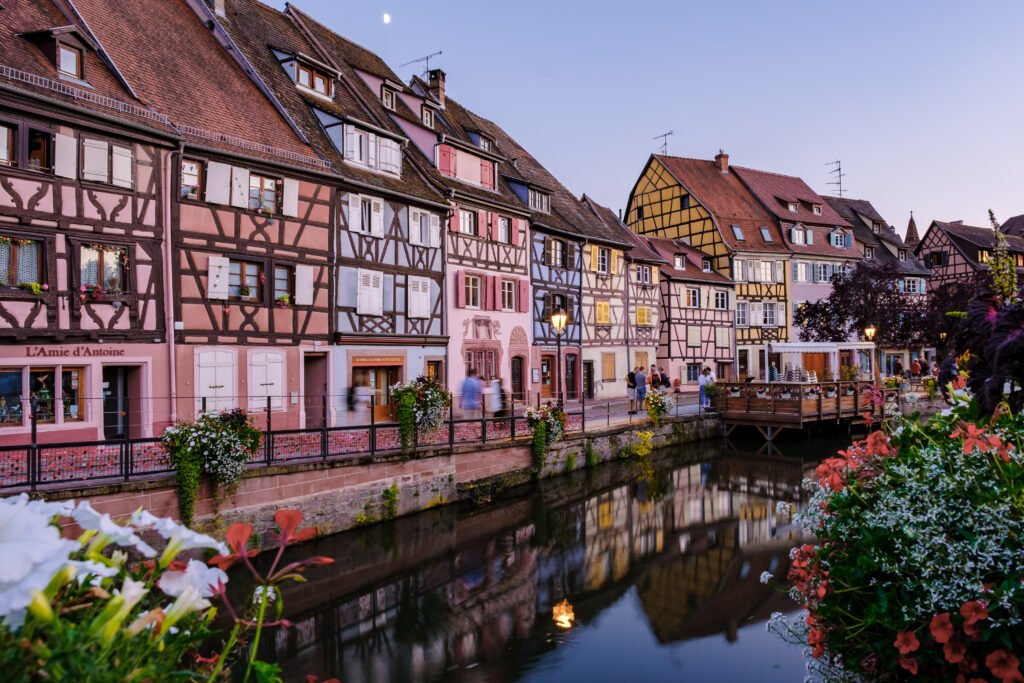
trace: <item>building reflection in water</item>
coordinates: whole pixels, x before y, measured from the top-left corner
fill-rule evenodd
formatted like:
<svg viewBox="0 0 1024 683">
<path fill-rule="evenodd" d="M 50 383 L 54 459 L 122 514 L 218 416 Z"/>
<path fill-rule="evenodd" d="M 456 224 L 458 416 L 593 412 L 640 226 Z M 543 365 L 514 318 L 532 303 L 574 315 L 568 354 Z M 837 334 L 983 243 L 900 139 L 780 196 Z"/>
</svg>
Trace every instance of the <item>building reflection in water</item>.
<svg viewBox="0 0 1024 683">
<path fill-rule="evenodd" d="M 305 674 L 340 677 L 346 683 L 454 680 L 513 680 L 544 662 L 546 655 L 574 633 L 557 628 L 552 617 L 555 606 L 568 598 L 580 629 L 634 586 L 650 629 L 661 644 L 718 634 L 734 640 L 739 626 L 794 607 L 788 599 L 759 581 L 763 570 L 782 576 L 788 569 L 788 550 L 798 538 L 788 510 L 776 510 L 778 501 L 800 510 L 802 470 L 800 460 L 722 454 L 709 461 L 660 468 L 631 463 L 601 468 L 593 475 L 542 484 L 539 494 L 456 516 L 453 510 L 438 510 L 397 521 L 392 525 L 343 534 L 321 541 L 315 552 L 336 557 L 334 568 L 311 575 L 309 583 L 286 588 L 285 606 L 295 628 L 277 632 L 260 655 L 285 667 L 287 681 L 305 681 Z"/>
</svg>

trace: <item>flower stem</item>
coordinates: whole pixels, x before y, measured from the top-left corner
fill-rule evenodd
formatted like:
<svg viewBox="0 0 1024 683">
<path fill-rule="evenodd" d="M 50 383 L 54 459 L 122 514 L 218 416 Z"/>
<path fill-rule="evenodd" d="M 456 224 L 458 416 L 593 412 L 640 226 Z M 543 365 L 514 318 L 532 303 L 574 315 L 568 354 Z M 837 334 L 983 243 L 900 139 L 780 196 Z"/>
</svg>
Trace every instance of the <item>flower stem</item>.
<svg viewBox="0 0 1024 683">
<path fill-rule="evenodd" d="M 228 639 L 219 657 L 216 665 L 207 680 L 207 683 L 213 683 L 219 675 L 224 665 L 226 659 L 236 643 L 240 625 L 236 623 L 231 631 Z"/>
<path fill-rule="evenodd" d="M 249 680 L 250 673 L 256 658 L 257 651 L 263 625 L 268 599 L 268 595 L 264 592 L 261 599 L 258 614 L 255 634 L 250 647 L 250 653 L 245 674 L 243 678 L 243 683 Z"/>
</svg>

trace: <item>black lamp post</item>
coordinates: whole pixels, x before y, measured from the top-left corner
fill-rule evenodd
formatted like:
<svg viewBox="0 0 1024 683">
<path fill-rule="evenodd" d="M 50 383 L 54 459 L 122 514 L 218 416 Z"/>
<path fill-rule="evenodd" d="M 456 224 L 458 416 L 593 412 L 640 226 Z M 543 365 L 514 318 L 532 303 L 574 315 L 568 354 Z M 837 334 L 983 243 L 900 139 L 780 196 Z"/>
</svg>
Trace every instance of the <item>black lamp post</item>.
<svg viewBox="0 0 1024 683">
<path fill-rule="evenodd" d="M 551 314 L 550 321 L 552 328 L 556 335 L 556 376 L 558 403 L 559 407 L 564 406 L 564 399 L 561 374 L 561 336 L 564 332 L 568 321 L 566 311 L 560 307 L 556 307 Z"/>
</svg>

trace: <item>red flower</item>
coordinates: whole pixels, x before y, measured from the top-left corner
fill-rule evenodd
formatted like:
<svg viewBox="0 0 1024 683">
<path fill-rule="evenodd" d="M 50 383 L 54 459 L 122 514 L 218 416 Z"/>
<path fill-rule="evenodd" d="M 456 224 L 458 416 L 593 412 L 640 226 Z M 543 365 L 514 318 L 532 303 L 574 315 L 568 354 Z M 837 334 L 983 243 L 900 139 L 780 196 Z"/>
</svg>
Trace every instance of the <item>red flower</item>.
<svg viewBox="0 0 1024 683">
<path fill-rule="evenodd" d="M 882 456 L 882 457 L 894 455 L 895 451 L 891 446 L 889 442 L 889 437 L 883 432 L 879 430 L 870 434 L 867 439 L 867 453 L 870 455 Z"/>
<path fill-rule="evenodd" d="M 967 651 L 967 645 L 961 641 L 951 641 L 944 644 L 943 649 L 946 661 L 952 664 L 956 664 L 962 661 L 966 655 Z"/>
<path fill-rule="evenodd" d="M 969 601 L 963 604 L 960 609 L 960 614 L 965 618 L 965 624 L 974 624 L 981 620 L 987 619 L 989 615 L 987 608 L 987 602 L 982 600 Z"/>
<path fill-rule="evenodd" d="M 929 626 L 931 633 L 937 642 L 942 643 L 947 643 L 953 635 L 954 629 L 949 613 L 942 613 L 933 617 Z"/>
<path fill-rule="evenodd" d="M 986 665 L 992 672 L 996 676 L 1002 679 L 1003 683 L 1008 683 L 1023 680 L 1019 667 L 1019 661 L 1017 657 L 1010 653 L 1004 650 L 995 650 L 986 657 L 985 661 Z"/>
<path fill-rule="evenodd" d="M 983 429 L 971 423 L 961 422 L 961 427 L 952 433 L 953 437 L 964 436 L 963 455 L 971 455 L 975 449 L 983 453 L 991 449 L 991 444 Z"/>
<path fill-rule="evenodd" d="M 964 632 L 971 640 L 976 642 L 980 640 L 981 636 L 981 627 L 976 623 L 971 623 L 965 622 L 963 628 Z"/>
<path fill-rule="evenodd" d="M 256 549 L 246 551 L 246 547 L 252 535 L 253 529 L 252 525 L 244 523 L 232 523 L 226 533 L 226 543 L 233 552 L 228 555 L 216 555 L 209 560 L 209 564 L 226 571 L 245 554 L 249 557 L 253 557 L 259 553 Z"/>
<path fill-rule="evenodd" d="M 918 671 L 918 663 L 916 659 L 912 658 L 899 658 L 898 662 L 901 667 L 912 673 L 910 674 L 916 675 Z"/>
<path fill-rule="evenodd" d="M 893 644 L 899 650 L 900 654 L 905 655 L 917 650 L 920 646 L 920 642 L 914 632 L 910 631 L 904 631 L 897 634 L 896 639 Z M 916 672 L 916 661 L 915 663 L 915 674 Z"/>
</svg>

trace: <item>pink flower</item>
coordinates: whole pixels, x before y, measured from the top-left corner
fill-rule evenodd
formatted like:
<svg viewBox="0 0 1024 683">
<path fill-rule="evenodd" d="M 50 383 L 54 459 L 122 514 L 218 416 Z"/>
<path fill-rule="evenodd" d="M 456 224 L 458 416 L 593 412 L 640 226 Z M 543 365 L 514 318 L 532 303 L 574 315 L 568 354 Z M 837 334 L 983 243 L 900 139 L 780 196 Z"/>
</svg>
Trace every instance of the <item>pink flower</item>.
<svg viewBox="0 0 1024 683">
<path fill-rule="evenodd" d="M 912 675 L 916 675 L 918 671 L 918 663 L 916 659 L 912 658 L 901 658 L 897 660 L 901 667 L 909 671 Z"/>
</svg>

